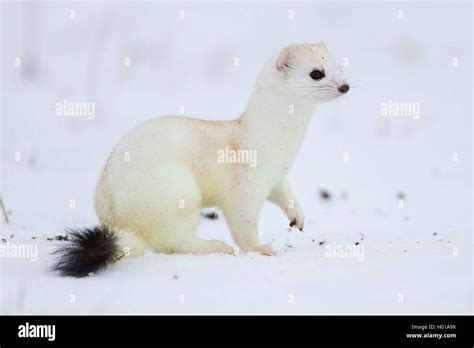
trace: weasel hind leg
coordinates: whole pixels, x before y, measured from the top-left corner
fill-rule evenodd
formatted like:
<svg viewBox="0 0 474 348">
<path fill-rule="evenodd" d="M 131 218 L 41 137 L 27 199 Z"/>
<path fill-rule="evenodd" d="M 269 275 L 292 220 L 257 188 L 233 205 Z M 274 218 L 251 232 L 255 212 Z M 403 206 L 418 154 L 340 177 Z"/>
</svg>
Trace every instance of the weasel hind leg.
<svg viewBox="0 0 474 348">
<path fill-rule="evenodd" d="M 130 214 L 124 213 L 125 221 L 134 225 L 129 228 L 140 232 L 141 237 L 146 240 L 151 249 L 157 252 L 170 253 L 189 253 L 193 254 L 222 253 L 232 254 L 234 249 L 221 241 L 199 239 L 194 235 L 200 220 L 201 212 L 201 193 L 193 175 L 186 167 L 177 165 L 163 165 L 154 170 L 142 172 L 132 189 L 127 195 L 127 208 L 133 210 Z"/>
<path fill-rule="evenodd" d="M 217 253 L 227 254 L 234 255 L 234 250 L 232 247 L 221 241 L 215 240 L 208 240 L 200 239 L 195 237 L 191 238 L 184 243 L 182 243 L 178 246 L 176 246 L 175 252 L 182 253 L 200 254 Z"/>
</svg>

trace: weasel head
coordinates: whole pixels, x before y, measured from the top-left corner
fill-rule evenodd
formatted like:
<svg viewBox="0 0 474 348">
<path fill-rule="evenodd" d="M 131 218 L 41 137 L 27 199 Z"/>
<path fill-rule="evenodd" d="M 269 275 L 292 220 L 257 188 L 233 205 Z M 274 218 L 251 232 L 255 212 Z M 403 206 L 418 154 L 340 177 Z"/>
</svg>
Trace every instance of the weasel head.
<svg viewBox="0 0 474 348">
<path fill-rule="evenodd" d="M 292 45 L 284 47 L 278 54 L 272 69 L 276 71 L 277 77 L 276 81 L 284 91 L 292 96 L 319 103 L 330 101 L 348 92 L 349 86 L 345 78 L 342 70 L 337 61 L 328 50 L 323 42 L 322 43 L 310 44 Z"/>
</svg>

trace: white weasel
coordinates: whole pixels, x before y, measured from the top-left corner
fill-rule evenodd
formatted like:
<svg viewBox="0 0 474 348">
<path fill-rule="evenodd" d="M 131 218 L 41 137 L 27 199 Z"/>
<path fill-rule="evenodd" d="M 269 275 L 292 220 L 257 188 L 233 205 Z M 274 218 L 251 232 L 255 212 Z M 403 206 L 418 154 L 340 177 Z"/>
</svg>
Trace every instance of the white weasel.
<svg viewBox="0 0 474 348">
<path fill-rule="evenodd" d="M 98 181 L 95 200 L 96 211 L 103 228 L 115 232 L 115 244 L 128 255 L 139 255 L 146 249 L 164 253 L 222 253 L 233 254 L 233 248 L 221 241 L 198 239 L 195 231 L 200 219 L 201 208 L 211 206 L 220 207 L 236 244 L 242 251 L 259 253 L 265 255 L 276 255 L 273 247 L 260 243 L 257 227 L 259 213 L 266 199 L 277 204 L 285 213 L 293 226 L 304 229 L 303 212 L 286 178 L 316 106 L 320 103 L 329 101 L 347 92 L 349 88 L 339 65 L 323 43 L 286 46 L 267 61 L 257 79 L 246 110 L 239 118 L 231 121 L 210 121 L 177 116 L 163 117 L 148 121 L 126 135 L 113 150 Z M 217 160 L 222 151 L 244 154 L 249 151 L 256 154 L 256 162 Z"/>
</svg>

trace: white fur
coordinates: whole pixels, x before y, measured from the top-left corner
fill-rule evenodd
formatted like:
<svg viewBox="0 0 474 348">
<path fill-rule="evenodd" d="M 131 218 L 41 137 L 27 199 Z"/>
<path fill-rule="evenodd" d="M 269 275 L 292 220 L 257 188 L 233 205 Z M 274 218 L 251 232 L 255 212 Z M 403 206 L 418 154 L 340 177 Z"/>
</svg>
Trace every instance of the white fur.
<svg viewBox="0 0 474 348">
<path fill-rule="evenodd" d="M 257 230 L 259 213 L 266 199 L 279 205 L 296 227 L 303 229 L 303 212 L 292 192 L 286 177 L 302 140 L 316 105 L 339 96 L 338 87 L 345 82 L 339 66 L 323 44 L 289 45 L 267 61 L 258 77 L 247 108 L 241 117 L 232 121 L 209 121 L 175 116 L 156 118 L 145 123 L 128 133 L 113 150 L 99 179 L 96 191 L 96 211 L 101 223 L 122 232 L 121 246 L 132 250 L 131 255 L 141 254 L 146 247 L 163 253 L 233 253 L 233 249 L 223 242 L 198 239 L 194 233 L 200 219 L 200 211 L 202 207 L 216 206 L 222 209 L 235 242 L 244 251 L 254 251 L 267 255 L 276 254 L 270 246 L 261 244 Z M 257 166 L 247 163 L 221 163 L 217 160 L 218 152 L 227 148 L 233 150 L 252 150 L 257 152 Z M 315 68 L 325 71 L 326 77 L 319 81 L 312 80 L 308 74 Z"/>
</svg>

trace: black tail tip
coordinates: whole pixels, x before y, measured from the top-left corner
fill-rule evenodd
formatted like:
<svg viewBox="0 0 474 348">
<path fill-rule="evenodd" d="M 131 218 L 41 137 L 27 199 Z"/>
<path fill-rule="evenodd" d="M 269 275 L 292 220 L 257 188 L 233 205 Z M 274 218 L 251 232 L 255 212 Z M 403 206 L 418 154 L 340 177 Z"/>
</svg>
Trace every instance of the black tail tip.
<svg viewBox="0 0 474 348">
<path fill-rule="evenodd" d="M 66 245 L 59 247 L 53 254 L 58 256 L 50 270 L 57 272 L 62 276 L 84 277 L 103 269 L 120 258 L 120 252 L 118 244 L 118 238 L 116 232 L 105 226 L 95 226 L 97 227 L 81 229 L 67 231 L 69 240 Z"/>
</svg>

